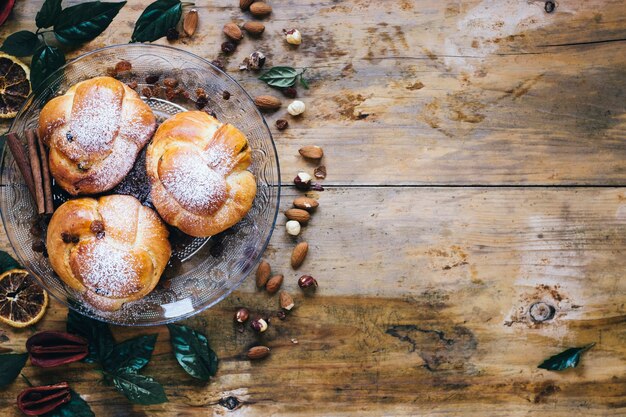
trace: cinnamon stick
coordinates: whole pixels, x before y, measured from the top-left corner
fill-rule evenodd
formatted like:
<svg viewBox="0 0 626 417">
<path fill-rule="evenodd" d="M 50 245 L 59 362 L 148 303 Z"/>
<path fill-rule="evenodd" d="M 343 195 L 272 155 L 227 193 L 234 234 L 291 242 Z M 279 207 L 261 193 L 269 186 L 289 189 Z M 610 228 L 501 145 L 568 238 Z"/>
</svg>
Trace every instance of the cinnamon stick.
<svg viewBox="0 0 626 417">
<path fill-rule="evenodd" d="M 13 156 L 29 190 L 34 199 L 36 199 L 36 193 L 29 160 L 25 153 L 23 145 L 15 133 L 9 133 L 7 136 L 7 144 Z"/>
<path fill-rule="evenodd" d="M 40 155 L 41 159 L 41 167 L 43 179 L 43 189 L 44 193 L 45 213 L 48 214 L 52 214 L 54 210 L 53 203 L 53 199 L 51 181 L 51 176 L 49 167 L 47 154 L 43 143 L 39 137 L 36 130 L 33 128 L 33 132 L 37 140 Z"/>
<path fill-rule="evenodd" d="M 43 214 L 45 211 L 45 202 L 42 184 L 42 180 L 41 165 L 37 149 L 36 138 L 33 130 L 26 130 L 25 132 L 29 152 L 31 167 L 35 188 L 35 199 L 37 204 L 38 214 Z"/>
</svg>

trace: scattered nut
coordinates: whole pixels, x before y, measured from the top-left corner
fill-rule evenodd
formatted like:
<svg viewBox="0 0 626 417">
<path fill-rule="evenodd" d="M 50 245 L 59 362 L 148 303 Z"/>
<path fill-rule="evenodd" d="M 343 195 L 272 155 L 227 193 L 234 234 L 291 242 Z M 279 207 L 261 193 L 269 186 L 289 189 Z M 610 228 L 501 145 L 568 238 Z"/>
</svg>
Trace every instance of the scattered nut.
<svg viewBox="0 0 626 417">
<path fill-rule="evenodd" d="M 303 172 L 299 172 L 295 178 L 294 179 L 294 185 L 295 185 L 297 189 L 306 191 L 310 189 L 311 185 L 312 177 L 307 173 Z"/>
<path fill-rule="evenodd" d="M 301 230 L 301 226 L 299 222 L 295 220 L 290 220 L 288 221 L 287 221 L 285 226 L 288 234 L 293 236 L 297 236 L 299 235 Z"/>
<path fill-rule="evenodd" d="M 304 158 L 317 160 L 322 158 L 324 154 L 322 148 L 318 146 L 310 145 L 300 148 L 299 151 L 300 155 L 304 157 Z"/>
<path fill-rule="evenodd" d="M 271 275 L 271 266 L 267 261 L 263 260 L 259 264 L 256 273 L 256 282 L 257 288 L 263 288 L 268 281 Z"/>
<path fill-rule="evenodd" d="M 315 199 L 304 196 L 301 196 L 294 199 L 293 204 L 296 207 L 300 209 L 309 210 L 317 208 L 319 206 L 319 202 Z"/>
<path fill-rule="evenodd" d="M 293 299 L 290 294 L 289 294 L 285 291 L 281 291 L 279 295 L 280 304 L 283 309 L 290 311 L 295 305 Z"/>
<path fill-rule="evenodd" d="M 320 179 L 325 179 L 327 174 L 326 167 L 323 165 L 321 165 L 314 169 L 314 174 L 315 178 Z"/>
<path fill-rule="evenodd" d="M 235 321 L 239 323 L 243 323 L 247 321 L 249 317 L 249 310 L 245 308 L 239 308 L 236 312 L 234 317 Z"/>
<path fill-rule="evenodd" d="M 268 281 L 266 285 L 266 290 L 269 294 L 273 294 L 276 293 L 281 286 L 284 279 L 284 277 L 282 274 L 278 274 L 271 277 Z"/>
<path fill-rule="evenodd" d="M 277 110 L 282 104 L 281 100 L 276 97 L 268 95 L 263 95 L 255 98 L 254 101 L 255 105 L 262 111 L 268 111 Z"/>
<path fill-rule="evenodd" d="M 296 29 L 291 29 L 289 30 L 284 30 L 283 32 L 285 35 L 286 42 L 293 45 L 299 45 L 302 43 L 302 39 L 300 31 Z"/>
<path fill-rule="evenodd" d="M 268 327 L 268 323 L 262 318 L 257 318 L 250 323 L 251 328 L 257 332 L 262 333 L 266 331 Z"/>
<path fill-rule="evenodd" d="M 272 7 L 266 3 L 265 3 L 261 1 L 256 1 L 250 5 L 250 11 L 254 16 L 259 17 L 265 16 L 271 13 L 272 11 Z"/>
<path fill-rule="evenodd" d="M 255 346 L 251 348 L 250 348 L 247 353 L 247 357 L 252 360 L 256 360 L 265 358 L 266 357 L 270 354 L 270 350 L 268 347 L 264 346 Z"/>
<path fill-rule="evenodd" d="M 250 6 L 255 0 L 240 0 L 240 6 L 241 10 L 248 10 Z"/>
<path fill-rule="evenodd" d="M 302 224 L 306 224 L 310 220 L 311 216 L 309 212 L 305 210 L 297 208 L 292 208 L 285 211 L 285 216 L 290 220 L 294 220 Z"/>
<path fill-rule="evenodd" d="M 280 119 L 276 121 L 276 126 L 278 130 L 285 130 L 288 126 L 288 121 L 283 119 Z"/>
<path fill-rule="evenodd" d="M 308 252 L 308 244 L 305 242 L 299 242 L 294 248 L 292 252 L 291 259 L 291 264 L 294 269 L 296 269 L 301 266 L 305 259 Z"/>
<path fill-rule="evenodd" d="M 260 22 L 255 22 L 252 21 L 244 23 L 243 28 L 245 30 L 252 36 L 257 37 L 261 35 L 264 32 L 265 28 L 264 24 Z"/>
<path fill-rule="evenodd" d="M 226 24 L 223 28 L 223 32 L 226 36 L 235 41 L 240 41 L 243 37 L 242 31 L 236 23 L 231 22 Z"/>
<path fill-rule="evenodd" d="M 255 70 L 259 70 L 264 66 L 266 59 L 265 55 L 261 51 L 256 51 L 249 55 L 251 56 L 245 58 L 240 68 L 245 67 L 242 69 Z"/>
<path fill-rule="evenodd" d="M 183 30 L 187 36 L 192 37 L 195 32 L 197 28 L 198 20 L 198 13 L 196 9 L 191 9 L 185 16 L 183 22 Z"/>
<path fill-rule="evenodd" d="M 301 114 L 305 111 L 306 107 L 304 103 L 302 101 L 296 100 L 289 104 L 289 105 L 287 109 L 288 113 L 293 116 L 297 116 Z"/>
<path fill-rule="evenodd" d="M 298 283 L 299 287 L 304 290 L 311 291 L 315 291 L 315 290 L 318 286 L 317 282 L 312 276 L 308 275 L 304 275 L 299 278 Z"/>
</svg>

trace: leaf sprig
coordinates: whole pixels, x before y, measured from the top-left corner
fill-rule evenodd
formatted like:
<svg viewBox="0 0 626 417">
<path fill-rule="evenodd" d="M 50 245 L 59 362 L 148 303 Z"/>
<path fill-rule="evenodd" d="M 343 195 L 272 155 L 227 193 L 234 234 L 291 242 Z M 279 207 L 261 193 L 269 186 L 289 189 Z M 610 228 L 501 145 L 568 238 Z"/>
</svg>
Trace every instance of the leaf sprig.
<svg viewBox="0 0 626 417">
<path fill-rule="evenodd" d="M 592 343 L 585 346 L 566 349 L 566 350 L 547 359 L 538 366 L 537 368 L 555 371 L 561 371 L 568 368 L 575 368 L 578 364 L 582 354 L 593 347 L 596 343 Z"/>
<path fill-rule="evenodd" d="M 146 7 L 135 24 L 135 28 L 131 37 L 131 42 L 152 42 L 162 37 L 166 36 L 168 30 L 176 27 L 182 15 L 182 4 L 180 0 L 157 0 Z"/>
<path fill-rule="evenodd" d="M 270 69 L 260 76 L 259 79 L 263 81 L 271 87 L 280 88 L 286 88 L 294 86 L 298 80 L 305 89 L 310 88 L 306 80 L 303 75 L 307 68 L 298 69 L 287 66 L 275 66 Z"/>
</svg>

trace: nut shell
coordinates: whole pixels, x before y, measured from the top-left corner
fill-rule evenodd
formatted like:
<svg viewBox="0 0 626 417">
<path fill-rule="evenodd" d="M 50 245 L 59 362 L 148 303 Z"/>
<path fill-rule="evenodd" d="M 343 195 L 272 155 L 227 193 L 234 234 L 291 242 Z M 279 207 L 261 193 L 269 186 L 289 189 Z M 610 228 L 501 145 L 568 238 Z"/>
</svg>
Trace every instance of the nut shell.
<svg viewBox="0 0 626 417">
<path fill-rule="evenodd" d="M 261 110 L 265 111 L 269 111 L 276 110 L 281 107 L 282 103 L 280 99 L 276 97 L 269 95 L 263 95 L 261 96 L 257 96 L 254 100 L 255 105 Z"/>
<path fill-rule="evenodd" d="M 241 10 L 245 10 L 244 11 L 249 9 L 251 4 L 254 3 L 255 0 L 240 0 L 240 6 Z"/>
<path fill-rule="evenodd" d="M 305 259 L 307 255 L 308 251 L 308 243 L 304 242 L 299 242 L 294 248 L 292 252 L 291 259 L 291 266 L 295 269 L 301 266 Z"/>
<path fill-rule="evenodd" d="M 196 9 L 191 9 L 185 16 L 183 22 L 183 30 L 187 36 L 192 37 L 195 32 L 197 28 L 198 22 L 198 13 Z"/>
<path fill-rule="evenodd" d="M 243 38 L 243 34 L 241 30 L 238 25 L 232 22 L 231 22 L 224 25 L 223 30 L 224 34 L 231 39 L 235 41 L 239 41 Z"/>
<path fill-rule="evenodd" d="M 270 350 L 268 347 L 264 346 L 255 346 L 251 348 L 250 348 L 247 353 L 247 357 L 252 360 L 256 360 L 265 358 L 266 357 L 270 354 Z"/>
<path fill-rule="evenodd" d="M 298 153 L 299 152 L 302 157 L 309 159 L 313 159 L 317 160 L 322 158 L 324 154 L 322 148 L 318 146 L 310 145 L 309 146 L 305 146 L 299 149 Z"/>
<path fill-rule="evenodd" d="M 257 288 L 263 288 L 267 283 L 271 275 L 271 266 L 267 261 L 263 260 L 259 264 L 256 273 L 256 282 Z"/>
<path fill-rule="evenodd" d="M 261 1 L 256 1 L 250 5 L 250 11 L 254 16 L 259 17 L 265 16 L 271 13 L 272 11 L 272 7 L 268 4 Z"/>
<path fill-rule="evenodd" d="M 265 25 L 260 22 L 256 22 L 250 21 L 245 23 L 244 22 L 243 29 L 251 35 L 254 36 L 259 36 L 263 33 L 265 29 Z"/>
<path fill-rule="evenodd" d="M 311 217 L 310 213 L 305 210 L 297 208 L 290 208 L 292 209 L 288 209 L 285 213 L 285 216 L 290 220 L 294 220 L 300 222 L 298 223 L 304 224 L 308 223 Z"/>
<path fill-rule="evenodd" d="M 293 299 L 290 294 L 285 291 L 281 291 L 279 295 L 280 304 L 281 308 L 282 308 L 289 311 L 290 310 L 295 306 Z"/>
<path fill-rule="evenodd" d="M 266 285 L 266 290 L 269 294 L 273 294 L 277 292 L 280 288 L 284 279 L 284 277 L 281 273 L 276 275 L 272 276 L 268 281 Z"/>
<path fill-rule="evenodd" d="M 316 208 L 319 206 L 319 202 L 315 199 L 303 196 L 299 197 L 297 197 L 293 202 L 294 206 L 300 209 L 307 210 L 311 210 Z"/>
</svg>

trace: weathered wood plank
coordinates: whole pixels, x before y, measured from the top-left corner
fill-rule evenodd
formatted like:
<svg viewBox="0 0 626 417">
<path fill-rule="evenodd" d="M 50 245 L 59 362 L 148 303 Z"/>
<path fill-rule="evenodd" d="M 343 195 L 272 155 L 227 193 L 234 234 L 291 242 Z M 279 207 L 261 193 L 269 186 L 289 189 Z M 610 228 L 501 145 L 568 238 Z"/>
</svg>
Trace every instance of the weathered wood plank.
<svg viewBox="0 0 626 417">
<path fill-rule="evenodd" d="M 218 400 L 232 394 L 245 403 L 234 415 L 382 415 L 497 415 L 518 416 L 550 411 L 551 415 L 566 416 L 576 412 L 591 416 L 617 416 L 626 413 L 624 305 L 626 298 L 623 254 L 626 249 L 626 189 L 404 188 L 337 188 L 320 193 L 320 206 L 302 237 L 311 244 L 310 254 L 298 274 L 290 270 L 287 259 L 294 241 L 284 234 L 282 217 L 266 256 L 275 270 L 286 274 L 284 287 L 295 295 L 297 307 L 286 321 L 274 320 L 261 341 L 274 349 L 271 357 L 262 363 L 250 363 L 239 356 L 255 338 L 250 332 L 240 333 L 232 326 L 232 313 L 240 304 L 266 314 L 277 310 L 278 298 L 256 293 L 252 280 L 216 307 L 186 322 L 205 332 L 223 361 L 217 379 L 205 386 L 184 375 L 170 355 L 166 328 L 140 329 L 139 333 L 160 332 L 154 358 L 145 372 L 164 382 L 171 403 L 148 407 L 131 407 L 111 389 L 94 385 L 100 376 L 90 365 L 74 364 L 66 368 L 43 371 L 29 367 L 23 372 L 37 384 L 65 378 L 86 396 L 98 415 L 202 415 L 225 412 Z M 597 341 L 578 369 L 555 374 L 535 368 L 540 361 L 564 348 Z M 63 329 L 66 310 L 55 303 L 36 330 L 9 331 L 10 341 L 2 345 L 21 350 L 27 336 L 38 329 Z M 556 307 L 555 318 L 540 325 L 527 318 L 528 306 L 540 300 Z M 302 297 L 294 279 L 304 272 L 316 276 L 321 284 L 315 297 Z M 20 380 L 0 394 L 0 409 L 11 409 L 15 396 L 24 384 Z M 122 340 L 136 334 L 138 329 L 116 328 L 115 335 Z M 296 194 L 289 189 L 282 205 L 286 209 Z"/>
<path fill-rule="evenodd" d="M 245 40 L 234 55 L 227 60 L 228 71 L 252 94 L 268 93 L 268 89 L 251 74 L 239 72 L 237 66 L 247 54 L 258 48 L 268 55 L 268 65 L 310 66 L 311 90 L 302 93 L 309 109 L 284 132 L 274 131 L 283 167 L 283 180 L 287 182 L 306 164 L 298 157 L 297 148 L 314 143 L 326 147 L 330 184 L 623 184 L 626 167 L 624 83 L 626 63 L 626 11 L 621 0 L 562 3 L 552 15 L 544 12 L 542 2 L 499 1 L 443 2 L 374 2 L 357 0 L 340 2 L 303 2 L 273 1 L 274 15 L 265 21 L 268 28 L 260 41 Z M 215 59 L 223 38 L 220 27 L 230 19 L 241 22 L 250 17 L 239 11 L 235 0 L 197 1 L 201 19 L 197 37 L 173 44 L 209 59 Z M 147 2 L 132 2 L 125 7 L 110 28 L 96 40 L 69 54 L 73 56 L 94 48 L 129 41 L 133 23 Z M 0 28 L 0 39 L 18 29 L 30 28 L 40 1 L 18 3 L 13 20 Z M 304 32 L 304 43 L 295 50 L 282 41 L 281 29 L 296 25 Z M 270 123 L 285 116 L 284 109 L 267 117 Z"/>
</svg>

